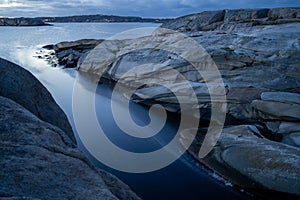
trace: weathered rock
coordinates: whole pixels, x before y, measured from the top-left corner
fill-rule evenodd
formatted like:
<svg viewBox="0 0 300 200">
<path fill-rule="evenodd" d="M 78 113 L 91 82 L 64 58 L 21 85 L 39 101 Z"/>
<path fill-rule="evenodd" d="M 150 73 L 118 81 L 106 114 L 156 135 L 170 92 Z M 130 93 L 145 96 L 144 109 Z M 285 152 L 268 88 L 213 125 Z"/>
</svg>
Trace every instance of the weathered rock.
<svg viewBox="0 0 300 200">
<path fill-rule="evenodd" d="M 255 100 L 251 103 L 252 107 L 258 111 L 258 118 L 261 118 L 267 120 L 280 120 L 295 121 L 299 121 L 300 119 L 300 100 L 299 102 L 300 95 L 291 93 L 281 92 L 277 93 L 273 92 L 272 93 L 266 92 L 268 93 L 262 93 L 261 95 L 261 99 L 263 100 Z"/>
<path fill-rule="evenodd" d="M 261 99 L 264 101 L 274 101 L 278 102 L 294 104 L 299 104 L 300 106 L 300 94 L 295 93 L 281 92 L 265 92 L 261 94 Z"/>
<path fill-rule="evenodd" d="M 252 109 L 251 102 L 259 99 L 262 92 L 274 91 L 293 92 L 300 93 L 300 87 L 299 72 L 300 57 L 295 56 L 300 50 L 298 43 L 300 33 L 299 28 L 300 24 L 289 24 L 269 27 L 254 27 L 247 31 L 233 34 L 229 33 L 221 34 L 217 31 L 213 32 L 202 32 L 200 36 L 192 36 L 199 44 L 203 46 L 212 57 L 217 65 L 227 89 L 228 115 L 232 117 L 232 122 L 237 121 L 252 121 L 257 119 Z M 181 111 L 170 91 L 151 83 L 160 83 L 173 84 L 174 88 L 182 88 L 179 77 L 167 68 L 175 69 L 188 80 L 191 81 L 194 89 L 199 88 L 195 90 L 202 107 L 209 107 L 209 94 L 205 87 L 204 81 L 201 75 L 194 69 L 192 65 L 185 60 L 181 56 L 162 50 L 154 49 L 146 49 L 133 51 L 129 53 L 123 54 L 121 53 L 139 44 L 146 44 L 149 39 L 148 37 L 135 40 L 115 41 L 105 41 L 106 51 L 101 51 L 93 50 L 89 57 L 92 61 L 86 61 L 84 65 L 78 65 L 78 70 L 95 74 L 104 74 L 105 78 L 120 82 L 133 87 L 142 83 L 146 83 L 146 85 L 136 91 L 133 99 L 136 101 L 151 104 L 156 101 L 162 103 L 171 111 Z M 169 34 L 161 39 L 160 47 L 169 46 L 173 48 L 186 48 L 185 52 L 192 51 L 189 45 L 185 46 L 173 38 L 177 38 Z M 122 77 L 123 73 L 127 72 L 135 66 L 139 66 L 138 72 L 127 73 L 126 77 Z M 147 68 L 147 63 L 158 63 L 156 67 Z M 170 83 L 166 80 L 172 80 Z M 206 72 L 205 68 L 202 72 Z"/>
<path fill-rule="evenodd" d="M 234 31 L 242 29 L 249 27 L 261 25 L 276 25 L 280 24 L 296 22 L 300 22 L 300 8 L 274 8 L 270 9 L 243 9 L 233 10 L 211 11 L 207 11 L 178 18 L 167 22 L 162 25 L 163 28 L 168 28 L 179 31 L 184 32 L 204 31 L 221 30 L 227 30 Z"/>
<path fill-rule="evenodd" d="M 283 143 L 293 146 L 300 148 L 300 132 L 296 132 L 292 133 L 283 137 L 282 143 Z"/>
<path fill-rule="evenodd" d="M 12 101 L 4 97 L 0 97 L 0 158 L 0 196 L 9 199 L 139 199 L 127 186 L 116 178 L 103 171 L 96 169 L 73 144 L 73 142 L 65 132 L 54 126 L 39 119 L 23 107 Z"/>
<path fill-rule="evenodd" d="M 219 139 L 220 145 L 223 150 L 221 156 L 225 163 L 236 169 L 238 171 L 263 185 L 268 188 L 273 190 L 296 194 L 299 194 L 300 184 L 299 175 L 300 153 L 299 149 L 295 149 L 287 146 L 254 136 L 248 129 L 247 127 L 232 127 L 224 130 L 220 140 Z M 232 145 L 233 141 L 235 145 Z M 251 153 L 248 153 L 250 149 Z"/>
<path fill-rule="evenodd" d="M 56 62 L 52 61 L 58 59 L 58 64 L 67 68 L 73 68 L 77 66 L 77 63 L 81 56 L 83 56 L 85 53 L 94 48 L 102 42 L 104 40 L 88 39 L 81 39 L 83 40 L 79 40 L 70 42 L 61 42 L 57 44 L 53 45 L 47 45 L 42 48 L 44 48 L 50 50 L 54 50 L 56 58 L 51 56 L 52 57 L 47 58 L 49 63 L 52 63 L 56 65 Z"/>
<path fill-rule="evenodd" d="M 283 136 L 283 139 L 291 134 L 295 133 L 300 132 L 300 124 L 299 122 L 295 122 L 277 121 L 270 121 L 265 123 L 267 129 L 273 134 L 279 134 Z M 283 143 L 283 140 L 282 141 Z"/>
<path fill-rule="evenodd" d="M 51 95 L 43 85 L 31 74 L 28 71 L 17 65 L 1 58 L 0 59 L 0 95 L 11 99 L 19 104 L 23 106 L 39 118 L 58 127 L 67 133 L 74 143 L 76 143 L 71 127 L 66 116 L 59 106 L 56 103 Z"/>
<path fill-rule="evenodd" d="M 231 179 L 235 183 L 243 186 L 244 189 L 260 190 L 263 187 L 273 190 L 293 194 L 299 195 L 300 183 L 299 175 L 300 157 L 300 150 L 286 145 L 268 140 L 263 137 L 255 126 L 251 125 L 242 125 L 238 126 L 226 127 L 222 132 L 221 136 L 213 150 L 206 158 L 199 160 L 202 162 L 206 163 L 207 166 L 218 171 L 223 176 Z M 190 152 L 197 157 L 199 148 L 202 142 L 202 138 L 206 135 L 197 134 L 197 140 L 190 149 Z M 190 132 L 187 130 L 182 133 L 182 141 L 189 137 Z M 232 171 L 232 167 L 235 171 Z"/>
</svg>

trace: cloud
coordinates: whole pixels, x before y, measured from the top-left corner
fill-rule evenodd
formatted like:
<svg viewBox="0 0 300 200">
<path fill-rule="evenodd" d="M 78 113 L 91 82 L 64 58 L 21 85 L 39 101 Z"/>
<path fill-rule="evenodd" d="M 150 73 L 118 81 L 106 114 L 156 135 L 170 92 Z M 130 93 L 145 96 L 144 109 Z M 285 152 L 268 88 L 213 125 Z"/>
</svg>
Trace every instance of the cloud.
<svg viewBox="0 0 300 200">
<path fill-rule="evenodd" d="M 248 0 L 242 0 L 233 2 L 232 0 L 0 0 L 0 11 L 1 15 L 8 16 L 62 16 L 71 15 L 94 14 L 103 14 L 139 16 L 148 17 L 175 17 L 192 13 L 200 12 L 206 10 L 228 9 L 239 8 L 274 7 L 300 6 L 299 1 L 291 0 L 262 0 L 258 1 Z"/>
</svg>

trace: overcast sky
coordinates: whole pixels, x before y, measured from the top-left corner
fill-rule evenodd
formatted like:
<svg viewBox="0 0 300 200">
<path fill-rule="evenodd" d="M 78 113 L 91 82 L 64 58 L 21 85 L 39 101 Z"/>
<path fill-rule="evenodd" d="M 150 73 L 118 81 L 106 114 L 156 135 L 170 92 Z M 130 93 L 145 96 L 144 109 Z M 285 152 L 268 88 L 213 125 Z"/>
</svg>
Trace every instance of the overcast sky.
<svg viewBox="0 0 300 200">
<path fill-rule="evenodd" d="M 22 16 L 26 17 L 39 16 L 62 16 L 71 15 L 94 14 L 106 14 L 128 16 L 157 17 L 176 17 L 206 10 L 211 10 L 235 8 L 251 8 L 274 7 L 293 7 L 300 6 L 300 0 L 224 0 L 0 0 L 0 16 Z"/>
</svg>

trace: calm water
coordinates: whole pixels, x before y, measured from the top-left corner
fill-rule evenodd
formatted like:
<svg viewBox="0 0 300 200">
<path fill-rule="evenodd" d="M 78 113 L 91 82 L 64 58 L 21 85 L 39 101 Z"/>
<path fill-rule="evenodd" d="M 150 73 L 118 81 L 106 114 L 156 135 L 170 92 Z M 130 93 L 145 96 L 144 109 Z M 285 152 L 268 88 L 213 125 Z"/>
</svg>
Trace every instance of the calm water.
<svg viewBox="0 0 300 200">
<path fill-rule="evenodd" d="M 115 23 L 109 24 L 97 23 L 79 24 L 73 23 L 71 24 L 56 24 L 50 27 L 0 27 L 0 57 L 7 59 L 20 65 L 30 71 L 44 84 L 67 115 L 71 124 L 74 128 L 72 113 L 72 93 L 74 81 L 77 74 L 76 70 L 55 68 L 48 66 L 46 62 L 35 57 L 42 46 L 49 44 L 54 44 L 63 41 L 69 41 L 87 38 L 105 39 L 112 36 L 117 33 L 130 29 L 144 27 L 157 27 L 159 24 L 145 23 Z M 138 195 L 144 199 L 220 199 L 239 199 L 243 198 L 236 192 L 215 179 L 186 153 L 178 160 L 166 168 L 154 172 L 139 174 L 124 173 L 110 168 L 97 161 L 87 152 L 80 141 L 75 129 L 73 128 L 77 138 L 79 145 L 82 149 L 96 165 L 114 174 L 130 186 Z M 143 142 L 137 147 L 135 143 L 123 137 L 122 132 L 116 125 L 111 114 L 110 105 L 112 88 L 108 85 L 104 84 L 98 86 L 96 96 L 97 112 L 97 116 L 103 127 L 108 129 L 111 134 L 109 138 L 123 148 L 136 148 L 137 151 L 150 151 L 169 141 L 169 136 L 176 133 L 176 127 L 169 120 L 158 136 L 151 141 Z M 136 123 L 147 124 L 149 121 L 147 108 L 141 106 L 136 104 L 130 104 L 131 114 Z"/>
</svg>

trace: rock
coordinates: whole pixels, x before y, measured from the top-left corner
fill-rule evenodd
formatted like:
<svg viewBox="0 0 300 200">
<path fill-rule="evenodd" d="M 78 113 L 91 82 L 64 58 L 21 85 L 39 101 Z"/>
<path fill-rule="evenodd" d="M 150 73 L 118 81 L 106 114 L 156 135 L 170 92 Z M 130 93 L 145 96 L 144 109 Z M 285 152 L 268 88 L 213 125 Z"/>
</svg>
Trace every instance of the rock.
<svg viewBox="0 0 300 200">
<path fill-rule="evenodd" d="M 266 127 L 274 133 L 283 134 L 283 135 L 287 135 L 291 133 L 298 132 L 300 132 L 300 123 L 294 122 L 276 121 L 269 121 L 271 122 L 266 122 Z"/>
<path fill-rule="evenodd" d="M 256 121 L 256 115 L 252 109 L 251 102 L 260 99 L 260 93 L 274 91 L 293 92 L 300 93 L 300 88 L 299 71 L 297 67 L 300 63 L 299 57 L 291 58 L 295 52 L 300 52 L 299 46 L 294 45 L 299 36 L 299 24 L 288 24 L 269 27 L 254 27 L 246 33 L 242 32 L 233 34 L 229 33 L 221 34 L 217 31 L 213 32 L 202 32 L 202 35 L 193 37 L 199 44 L 203 46 L 212 57 L 220 70 L 224 83 L 228 86 L 227 91 L 228 115 L 231 119 L 227 122 L 233 123 L 240 121 Z M 162 67 L 151 68 L 147 69 L 147 63 L 155 63 L 175 69 L 195 86 L 198 98 L 202 107 L 210 108 L 207 100 L 209 95 L 207 90 L 204 98 L 205 84 L 201 84 L 204 79 L 193 68 L 190 63 L 184 60 L 179 56 L 172 53 L 161 50 L 136 50 L 118 57 L 124 49 L 128 49 L 139 43 L 147 43 L 148 37 L 135 40 L 117 41 L 106 41 L 108 51 L 100 52 L 93 51 L 93 55 L 89 55 L 92 60 L 86 63 L 95 63 L 92 65 L 78 65 L 78 70 L 94 74 L 102 74 L 106 68 L 105 78 L 120 82 L 129 86 L 133 87 L 142 83 L 148 83 L 136 91 L 133 100 L 147 104 L 152 104 L 156 101 L 161 103 L 167 107 L 170 111 L 178 112 L 180 109 L 170 92 L 160 86 L 151 85 L 150 82 L 157 83 L 164 81 L 168 84 L 173 84 L 174 88 L 183 88 L 176 83 L 168 82 L 164 80 L 178 80 L 174 73 L 167 70 L 161 71 Z M 177 41 L 169 34 L 160 45 L 177 48 Z M 127 77 L 120 79 L 122 74 L 135 66 L 142 66 L 137 73 L 127 74 Z M 179 45 L 184 48 L 186 52 L 191 51 L 190 46 Z M 288 65 L 289 70 L 286 69 Z"/>
<path fill-rule="evenodd" d="M 94 48 L 102 42 L 104 40 L 88 39 L 81 39 L 83 40 L 79 40 L 70 42 L 61 42 L 55 45 L 54 45 L 53 49 L 57 52 L 61 52 L 60 51 L 72 49 L 73 50 L 81 50 L 79 51 L 86 50 L 90 50 Z M 49 45 L 48 45 L 44 47 L 49 47 Z"/>
<path fill-rule="evenodd" d="M 288 135 L 287 135 L 283 138 L 282 143 L 283 143 L 293 146 L 300 148 L 300 132 L 296 132 L 292 133 Z"/>
<path fill-rule="evenodd" d="M 221 154 L 221 157 L 225 163 L 236 169 L 236 170 L 268 188 L 274 190 L 299 195 L 300 183 L 299 175 L 300 169 L 299 170 L 300 162 L 300 153 L 299 149 L 292 148 L 279 143 L 272 142 L 268 140 L 259 138 L 248 132 L 247 135 L 247 127 L 233 127 L 223 130 L 222 138 L 219 140 L 221 148 L 224 149 Z M 232 145 L 233 141 L 235 145 Z M 250 149 L 251 153 L 248 153 Z"/>
<path fill-rule="evenodd" d="M 224 21 L 225 11 L 206 11 L 199 14 L 194 14 L 178 18 L 179 19 L 169 21 L 163 24 L 162 27 L 164 28 L 166 27 L 170 29 L 182 31 L 199 31 L 203 29 L 204 27 L 214 23 L 220 22 Z"/>
<path fill-rule="evenodd" d="M 255 193 L 264 187 L 273 190 L 296 195 L 299 195 L 300 183 L 299 175 L 300 157 L 300 150 L 283 144 L 267 140 L 261 135 L 256 127 L 252 125 L 241 125 L 237 126 L 225 127 L 217 144 L 208 156 L 200 161 L 205 163 L 208 167 L 218 171 L 222 176 L 230 178 L 236 185 L 242 185 L 245 190 L 250 189 Z M 199 148 L 202 142 L 201 136 L 198 142 L 194 142 L 190 149 L 191 154 L 197 157 Z M 284 198 L 283 194 L 278 194 L 277 199 Z M 188 136 L 189 132 L 185 131 L 183 139 Z M 197 137 L 201 135 L 200 133 Z"/>
<path fill-rule="evenodd" d="M 299 100 L 300 95 L 291 93 L 281 92 L 278 93 L 274 92 L 271 93 L 269 92 L 265 93 L 262 93 L 261 98 L 263 100 L 255 100 L 251 103 L 252 107 L 258 111 L 258 118 L 269 120 L 278 119 L 276 120 L 298 121 L 300 120 L 300 116 L 299 115 L 300 111 L 300 107 Z"/>
<path fill-rule="evenodd" d="M 275 19 L 287 19 L 296 18 L 300 18 L 300 9 L 298 8 L 274 8 L 269 11 L 268 16 L 269 18 L 274 20 Z"/>
<path fill-rule="evenodd" d="M 274 25 L 283 24 L 287 23 L 300 22 L 300 8 L 273 8 L 269 9 L 241 9 L 233 10 L 211 11 L 207 11 L 200 13 L 181 17 L 167 22 L 162 25 L 163 28 L 168 28 L 179 31 L 184 32 L 204 31 L 223 30 L 228 30 L 233 31 L 250 27 L 261 25 Z"/>
<path fill-rule="evenodd" d="M 102 42 L 104 40 L 88 39 L 81 39 L 83 40 L 79 40 L 71 42 L 61 42 L 55 45 L 47 45 L 42 48 L 49 50 L 54 50 L 55 54 L 55 57 L 51 56 L 50 59 L 46 59 L 48 62 L 53 64 L 52 66 L 57 64 L 56 60 L 58 60 L 58 64 L 67 68 L 74 68 L 76 67 L 79 60 L 85 53 L 94 48 Z"/>
<path fill-rule="evenodd" d="M 23 106 L 39 118 L 58 127 L 67 133 L 74 143 L 75 145 L 76 141 L 73 134 L 72 129 L 65 114 L 61 109 L 56 103 L 51 95 L 43 85 L 31 74 L 27 71 L 21 67 L 4 59 L 0 58 L 0 96 L 12 99 L 14 101 Z"/>
<path fill-rule="evenodd" d="M 261 99 L 264 101 L 274 101 L 278 102 L 296 104 L 300 104 L 300 94 L 295 93 L 281 92 L 265 92 L 261 94 Z"/>
<path fill-rule="evenodd" d="M 78 148 L 74 146 L 72 141 L 67 134 L 60 129 L 39 119 L 23 107 L 12 101 L 4 97 L 0 97 L 0 161 L 0 165 L 1 169 L 0 174 L 0 191 L 1 197 L 5 197 L 11 199 L 140 199 L 126 185 L 113 176 L 103 171 L 97 169 L 89 162 Z"/>
<path fill-rule="evenodd" d="M 1 18 L 0 16 L 0 26 L 50 26 L 50 24 L 45 23 L 41 20 L 32 18 Z"/>
</svg>

